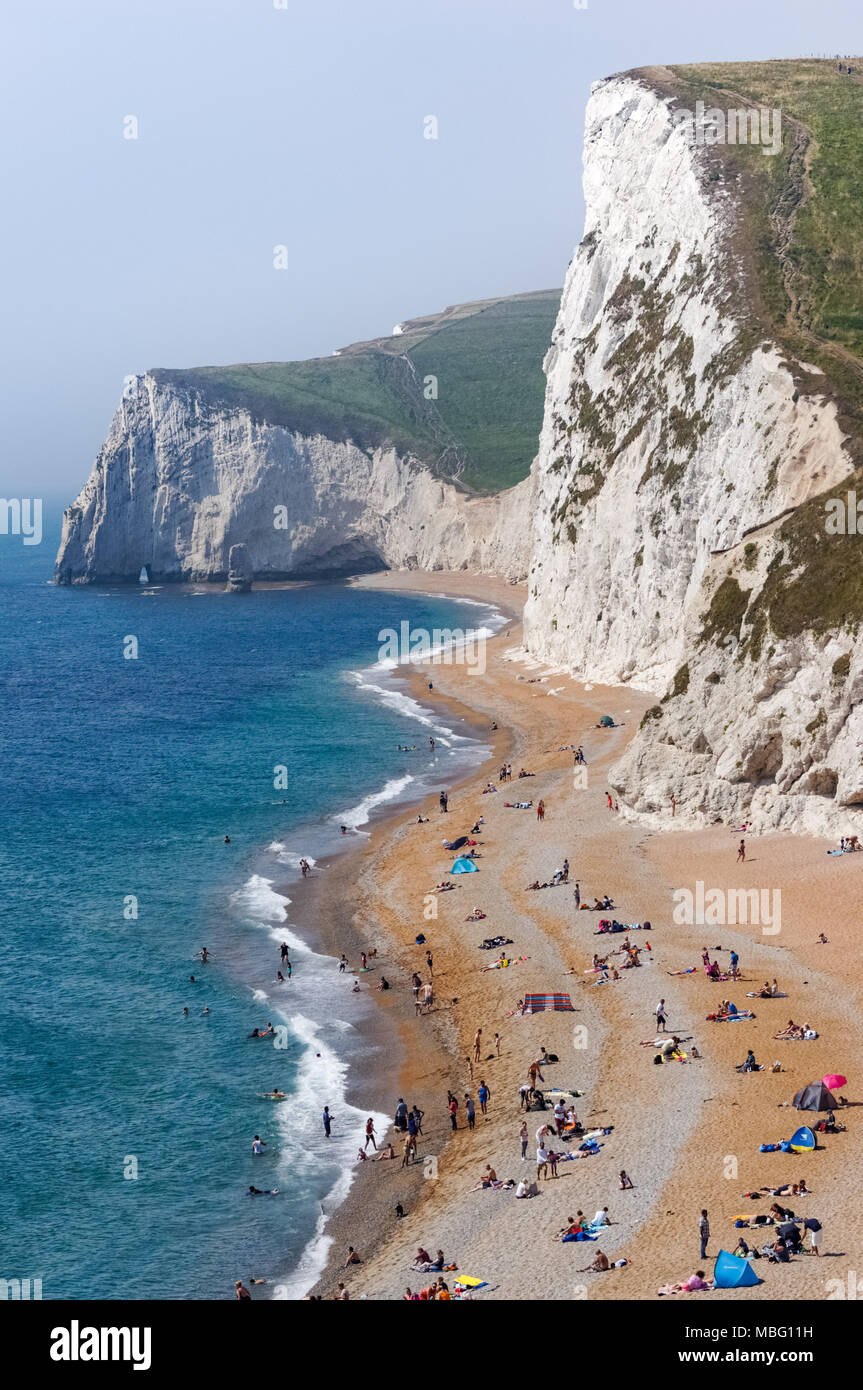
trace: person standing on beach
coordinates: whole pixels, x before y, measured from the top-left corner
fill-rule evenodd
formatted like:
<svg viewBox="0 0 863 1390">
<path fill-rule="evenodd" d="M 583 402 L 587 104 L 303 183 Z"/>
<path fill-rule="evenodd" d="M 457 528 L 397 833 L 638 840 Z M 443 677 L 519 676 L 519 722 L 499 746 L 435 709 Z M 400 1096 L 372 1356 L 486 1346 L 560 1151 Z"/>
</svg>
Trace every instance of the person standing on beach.
<svg viewBox="0 0 863 1390">
<path fill-rule="evenodd" d="M 707 1247 L 710 1235 L 708 1213 L 706 1209 L 702 1209 L 699 1221 L 700 1247 L 700 1259 L 705 1260 L 707 1253 Z"/>
<path fill-rule="evenodd" d="M 480 1026 L 476 1032 L 474 1042 L 474 1061 L 478 1062 L 480 1060 L 480 1056 L 482 1036 L 482 1029 Z"/>
<path fill-rule="evenodd" d="M 346 969 L 348 962 L 346 956 L 343 954 L 340 956 L 338 970 L 339 968 L 339 973 L 344 973 Z"/>
<path fill-rule="evenodd" d="M 447 813 L 448 807 L 448 796 L 445 791 L 441 791 L 439 800 L 440 804 L 440 809 L 442 813 Z"/>
<path fill-rule="evenodd" d="M 656 1020 L 657 1026 L 662 1032 L 666 1031 L 665 1001 L 663 997 L 659 1002 L 655 1010 Z"/>
<path fill-rule="evenodd" d="M 745 840 L 741 838 L 738 849 L 737 858 L 737 862 L 745 862 Z"/>
<path fill-rule="evenodd" d="M 472 1131 L 475 1127 L 475 1105 L 473 1099 L 469 1093 L 465 1093 L 464 1097 L 468 1127 Z"/>
<path fill-rule="evenodd" d="M 484 1080 L 481 1080 L 478 1092 L 478 1097 L 480 1104 L 482 1114 L 486 1116 L 487 1110 L 487 1104 L 490 1097 L 490 1090 L 487 1086 Z"/>
<path fill-rule="evenodd" d="M 540 799 L 537 808 L 536 814 L 539 821 L 544 821 L 545 811 L 544 800 Z"/>
<path fill-rule="evenodd" d="M 563 883 L 568 883 L 569 867 L 569 863 L 568 858 L 565 858 L 563 863 L 562 874 L 562 879 Z"/>
<path fill-rule="evenodd" d="M 521 1146 L 521 1157 L 522 1161 L 526 1161 L 526 1156 L 529 1139 L 528 1129 L 526 1120 L 524 1121 L 519 1132 L 519 1138 Z"/>
<path fill-rule="evenodd" d="M 731 970 L 730 971 L 732 978 L 736 980 L 739 976 L 739 956 L 736 951 L 732 951 L 730 961 Z"/>
<path fill-rule="evenodd" d="M 366 1122 L 365 1131 L 365 1141 L 364 1148 L 366 1150 L 370 1141 L 374 1149 L 377 1150 L 373 1118 L 369 1117 Z"/>
<path fill-rule="evenodd" d="M 423 1111 L 419 1110 L 418 1106 L 414 1105 L 410 1113 L 410 1120 L 412 1120 L 415 1126 L 415 1132 L 420 1135 L 422 1135 L 422 1119 L 424 1115 Z"/>
<path fill-rule="evenodd" d="M 458 1103 L 452 1092 L 448 1092 L 448 1107 L 452 1130 L 456 1131 L 458 1127 L 457 1121 Z"/>
<path fill-rule="evenodd" d="M 500 1057 L 501 1041 L 499 1033 L 495 1033 L 494 1037 L 494 1041 L 496 1053 L 497 1056 Z"/>
<path fill-rule="evenodd" d="M 474 1075 L 473 1070 L 473 1064 L 472 1059 L 468 1056 L 465 1060 L 468 1068 L 470 1081 L 473 1082 Z"/>
<path fill-rule="evenodd" d="M 408 1125 L 407 1117 L 408 1113 L 408 1108 L 404 1100 L 400 1096 L 395 1113 L 395 1126 L 401 1132 L 406 1132 Z"/>
<path fill-rule="evenodd" d="M 426 956 L 426 962 L 429 974 L 429 980 L 432 981 L 433 977 L 433 959 L 431 951 L 427 949 Z"/>
<path fill-rule="evenodd" d="M 324 1106 L 322 1117 L 322 1121 L 326 1138 L 331 1137 L 331 1124 L 332 1118 L 330 1114 L 328 1106 Z"/>
<path fill-rule="evenodd" d="M 579 881 L 576 881 L 574 892 L 574 897 L 576 910 L 580 909 L 581 898 Z"/>
</svg>

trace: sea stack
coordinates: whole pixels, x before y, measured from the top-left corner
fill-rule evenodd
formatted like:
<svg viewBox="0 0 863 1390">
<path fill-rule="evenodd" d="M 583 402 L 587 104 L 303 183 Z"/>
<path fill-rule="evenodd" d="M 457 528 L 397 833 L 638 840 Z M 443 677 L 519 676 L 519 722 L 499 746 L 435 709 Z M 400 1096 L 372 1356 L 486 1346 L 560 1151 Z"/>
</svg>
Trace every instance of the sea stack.
<svg viewBox="0 0 863 1390">
<path fill-rule="evenodd" d="M 237 544 L 231 546 L 229 553 L 229 565 L 226 591 L 233 593 L 248 593 L 252 590 L 253 570 L 248 550 L 245 544 Z"/>
</svg>

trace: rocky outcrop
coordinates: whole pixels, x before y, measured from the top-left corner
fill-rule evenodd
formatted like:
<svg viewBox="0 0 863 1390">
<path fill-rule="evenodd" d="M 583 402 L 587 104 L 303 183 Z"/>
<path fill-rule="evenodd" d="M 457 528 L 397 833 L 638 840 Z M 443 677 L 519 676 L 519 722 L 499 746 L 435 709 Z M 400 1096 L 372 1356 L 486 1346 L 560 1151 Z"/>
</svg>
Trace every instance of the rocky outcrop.
<svg viewBox="0 0 863 1390">
<path fill-rule="evenodd" d="M 318 434 L 309 436 L 259 418 L 243 408 L 204 402 L 194 390 L 145 374 L 115 414 L 108 436 L 79 498 L 66 510 L 56 572 L 58 583 L 133 582 L 146 564 L 152 582 L 227 580 L 232 546 L 244 545 L 248 569 L 255 578 L 275 579 L 330 575 L 384 567 L 469 568 L 519 579 L 526 575 L 530 540 L 528 525 L 530 480 L 494 497 L 474 497 L 438 477 L 418 459 L 388 446 L 365 448 Z"/>
<path fill-rule="evenodd" d="M 534 546 L 525 619 L 526 645 L 533 655 L 591 681 L 624 682 L 663 694 L 611 776 L 624 814 L 667 825 L 671 795 L 677 798 L 675 825 L 749 819 L 762 826 L 844 830 L 861 797 L 861 657 L 856 647 L 854 611 L 804 592 L 797 613 L 784 601 L 793 585 L 816 588 L 831 558 L 806 552 L 806 537 L 824 536 L 823 505 L 809 501 L 846 477 L 855 467 L 836 407 L 816 367 L 791 360 L 783 346 L 753 328 L 737 240 L 744 211 L 739 183 L 723 182 L 674 118 L 674 103 L 649 81 L 632 75 L 597 84 L 589 103 L 585 142 L 586 231 L 569 271 L 546 368 L 549 383 L 535 477 Z"/>
<path fill-rule="evenodd" d="M 225 588 L 229 592 L 251 592 L 254 573 L 250 557 L 247 548 L 243 543 L 231 547 L 229 554 L 227 583 Z"/>
</svg>

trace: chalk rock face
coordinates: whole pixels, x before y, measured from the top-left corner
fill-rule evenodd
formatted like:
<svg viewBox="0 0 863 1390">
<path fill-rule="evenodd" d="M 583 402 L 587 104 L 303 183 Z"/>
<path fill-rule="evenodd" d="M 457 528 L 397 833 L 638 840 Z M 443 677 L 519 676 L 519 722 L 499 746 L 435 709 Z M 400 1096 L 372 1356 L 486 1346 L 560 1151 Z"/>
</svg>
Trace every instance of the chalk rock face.
<svg viewBox="0 0 863 1390">
<path fill-rule="evenodd" d="M 472 497 L 438 477 L 416 459 L 388 447 L 365 449 L 319 435 L 307 436 L 255 417 L 242 408 L 205 403 L 188 388 L 146 375 L 137 379 L 135 395 L 123 401 L 81 494 L 66 512 L 55 574 L 59 583 L 132 582 L 147 564 L 152 582 L 226 580 L 232 546 L 244 545 L 253 577 L 271 579 L 349 573 L 386 566 L 452 570 L 464 566 L 518 580 L 526 575 L 530 543 L 529 516 L 530 479 L 493 497 Z"/>
<path fill-rule="evenodd" d="M 787 354 L 761 335 L 747 336 L 732 242 L 740 214 L 735 190 L 710 182 L 700 151 L 674 119 L 670 100 L 648 82 L 631 75 L 596 84 L 588 107 L 584 153 L 585 235 L 571 263 L 546 365 L 547 391 L 539 453 L 534 463 L 534 542 L 525 619 L 525 644 L 533 654 L 586 680 L 629 684 L 668 695 L 650 714 L 611 777 L 624 814 L 667 825 L 676 795 L 675 825 L 742 819 L 803 829 L 848 829 L 850 809 L 861 801 L 860 659 L 850 633 L 819 630 L 788 612 L 778 621 L 778 571 L 806 586 L 802 536 L 777 522 L 847 476 L 852 468 L 834 403 L 817 392 L 817 369 L 802 366 L 814 388 L 803 392 Z"/>
</svg>

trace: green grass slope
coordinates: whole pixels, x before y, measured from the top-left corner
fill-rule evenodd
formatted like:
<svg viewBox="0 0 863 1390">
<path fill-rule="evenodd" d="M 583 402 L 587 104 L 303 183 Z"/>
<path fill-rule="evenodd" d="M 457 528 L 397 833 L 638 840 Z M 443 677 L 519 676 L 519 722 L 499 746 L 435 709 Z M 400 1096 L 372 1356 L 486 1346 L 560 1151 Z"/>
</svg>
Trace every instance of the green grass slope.
<svg viewBox="0 0 863 1390">
<path fill-rule="evenodd" d="M 155 379 L 191 388 L 205 404 L 245 407 L 256 417 L 307 434 L 318 433 L 370 449 L 389 442 L 402 452 L 412 452 L 434 470 L 477 492 L 490 493 L 510 487 L 528 475 L 542 421 L 544 394 L 542 361 L 550 341 L 560 297 L 557 289 L 449 307 L 444 312 L 405 322 L 402 335 L 351 345 L 332 357 L 285 363 L 264 363 L 153 372 Z M 427 380 L 435 377 L 437 398 Z"/>
</svg>

